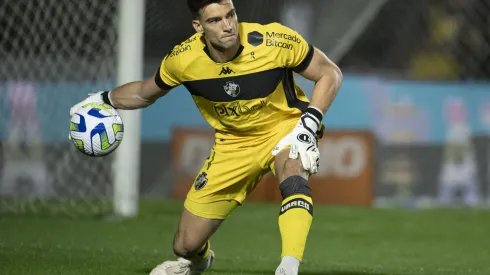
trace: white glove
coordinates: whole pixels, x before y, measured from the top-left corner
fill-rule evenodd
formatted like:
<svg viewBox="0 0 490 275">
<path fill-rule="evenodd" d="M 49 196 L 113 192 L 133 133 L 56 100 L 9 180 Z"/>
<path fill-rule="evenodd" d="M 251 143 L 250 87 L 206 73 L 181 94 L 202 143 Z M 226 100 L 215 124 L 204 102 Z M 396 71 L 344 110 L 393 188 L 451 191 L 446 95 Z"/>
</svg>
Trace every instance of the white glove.
<svg viewBox="0 0 490 275">
<path fill-rule="evenodd" d="M 111 103 L 110 105 L 112 106 L 112 104 L 110 101 L 110 99 L 108 95 L 109 92 L 105 91 L 100 91 L 94 94 L 90 94 L 87 98 L 71 107 L 70 110 L 70 117 L 72 117 L 75 113 L 77 109 L 86 104 L 91 103 L 96 103 L 100 104 L 107 103 Z M 69 134 L 68 136 L 71 141 L 71 135 Z M 103 98 L 106 97 L 107 102 Z"/>
<path fill-rule="evenodd" d="M 290 133 L 280 140 L 278 144 L 273 148 L 272 154 L 275 156 L 284 149 L 289 146 L 290 148 L 289 158 L 294 159 L 300 158 L 303 168 L 311 174 L 316 174 L 319 168 L 320 154 L 318 148 L 317 133 L 320 128 L 322 128 L 321 121 L 322 117 L 322 113 L 315 108 L 310 107 L 304 112 L 296 126 Z"/>
<path fill-rule="evenodd" d="M 71 107 L 70 110 L 70 118 L 75 113 L 77 109 L 84 105 L 88 103 L 96 103 L 101 104 L 110 102 L 110 100 L 108 94 L 107 95 L 107 101 L 109 102 L 105 102 L 103 96 L 104 93 L 109 93 L 106 91 L 100 91 L 94 94 L 89 94 L 89 96 L 87 98 Z M 113 104 L 108 104 L 111 105 Z"/>
</svg>

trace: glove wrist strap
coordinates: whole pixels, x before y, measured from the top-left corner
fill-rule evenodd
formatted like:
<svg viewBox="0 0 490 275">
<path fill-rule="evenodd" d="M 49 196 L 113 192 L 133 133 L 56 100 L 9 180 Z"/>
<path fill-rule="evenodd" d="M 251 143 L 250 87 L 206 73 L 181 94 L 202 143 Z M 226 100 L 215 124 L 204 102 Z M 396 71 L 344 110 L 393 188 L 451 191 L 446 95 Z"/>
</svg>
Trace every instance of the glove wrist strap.
<svg viewBox="0 0 490 275">
<path fill-rule="evenodd" d="M 309 131 L 314 135 L 315 135 L 318 130 L 318 129 L 323 118 L 323 116 L 321 112 L 316 108 L 312 107 L 308 107 L 301 117 L 301 123 L 302 123 L 304 128 L 305 128 Z"/>
<path fill-rule="evenodd" d="M 323 119 L 323 115 L 321 111 L 317 108 L 311 106 L 306 109 L 305 113 L 308 113 L 312 115 L 318 120 L 318 125 Z"/>
<path fill-rule="evenodd" d="M 109 105 L 113 107 L 114 107 L 110 99 L 109 94 L 110 91 L 105 91 L 100 95 L 102 95 L 102 99 L 104 103 Z"/>
</svg>

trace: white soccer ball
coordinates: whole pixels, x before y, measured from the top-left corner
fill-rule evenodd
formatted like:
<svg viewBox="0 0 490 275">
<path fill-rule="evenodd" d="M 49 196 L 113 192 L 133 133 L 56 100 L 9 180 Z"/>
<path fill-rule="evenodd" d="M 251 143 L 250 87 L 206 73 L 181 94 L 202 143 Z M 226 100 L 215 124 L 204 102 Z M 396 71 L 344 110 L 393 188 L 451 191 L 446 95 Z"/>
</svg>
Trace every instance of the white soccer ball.
<svg viewBox="0 0 490 275">
<path fill-rule="evenodd" d="M 70 139 L 78 150 L 89 156 L 105 156 L 113 152 L 119 145 L 123 138 L 124 131 L 123 122 L 116 109 L 107 104 L 91 103 L 87 103 L 76 110 L 71 118 L 70 125 Z"/>
</svg>

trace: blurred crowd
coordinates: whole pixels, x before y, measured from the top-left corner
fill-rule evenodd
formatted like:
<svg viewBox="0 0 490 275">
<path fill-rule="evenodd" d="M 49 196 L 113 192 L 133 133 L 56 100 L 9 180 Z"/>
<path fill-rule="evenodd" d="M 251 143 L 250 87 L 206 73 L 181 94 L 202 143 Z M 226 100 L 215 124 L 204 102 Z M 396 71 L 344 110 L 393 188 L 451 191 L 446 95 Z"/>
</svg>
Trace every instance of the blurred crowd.
<svg viewBox="0 0 490 275">
<path fill-rule="evenodd" d="M 488 14 L 490 10 L 490 0 L 453 0 L 449 1 L 441 0 L 413 0 L 411 1 L 387 1 L 372 24 L 340 63 L 345 69 L 360 73 L 383 72 L 412 79 L 463 80 L 481 80 L 490 79 L 490 18 Z"/>
<path fill-rule="evenodd" d="M 445 1 L 439 0 L 429 7 L 427 24 L 428 22 L 427 40 L 416 51 L 413 57 L 410 68 L 413 75 L 418 78 L 427 77 L 449 79 L 481 79 L 490 78 L 490 19 L 488 15 L 490 2 L 483 0 L 465 0 Z"/>
</svg>

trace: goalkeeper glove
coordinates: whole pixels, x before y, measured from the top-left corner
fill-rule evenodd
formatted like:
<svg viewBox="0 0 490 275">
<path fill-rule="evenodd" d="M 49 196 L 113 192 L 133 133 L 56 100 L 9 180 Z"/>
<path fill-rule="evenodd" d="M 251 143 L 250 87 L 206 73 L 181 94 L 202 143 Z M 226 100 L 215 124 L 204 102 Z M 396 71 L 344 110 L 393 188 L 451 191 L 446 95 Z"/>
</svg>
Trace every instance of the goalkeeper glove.
<svg viewBox="0 0 490 275">
<path fill-rule="evenodd" d="M 71 107 L 70 110 L 70 117 L 73 116 L 80 107 L 86 104 L 92 103 L 105 104 L 103 103 L 113 106 L 110 100 L 108 95 L 110 91 L 100 91 L 94 94 L 90 94 L 87 98 Z M 71 136 L 69 133 L 69 138 L 71 141 Z"/>
<path fill-rule="evenodd" d="M 111 102 L 109 96 L 109 91 L 100 91 L 94 94 L 90 94 L 87 98 L 71 107 L 70 110 L 70 116 L 73 116 L 77 109 L 86 104 L 89 103 L 107 104 L 114 107 Z"/>
<path fill-rule="evenodd" d="M 319 168 L 320 154 L 318 148 L 318 139 L 322 137 L 324 128 L 322 122 L 323 114 L 317 109 L 313 107 L 309 107 L 302 115 L 296 126 L 289 134 L 282 138 L 271 153 L 275 156 L 284 149 L 289 146 L 290 148 L 289 158 L 294 159 L 300 158 L 304 170 L 308 171 L 311 175 L 317 173 Z"/>
</svg>

